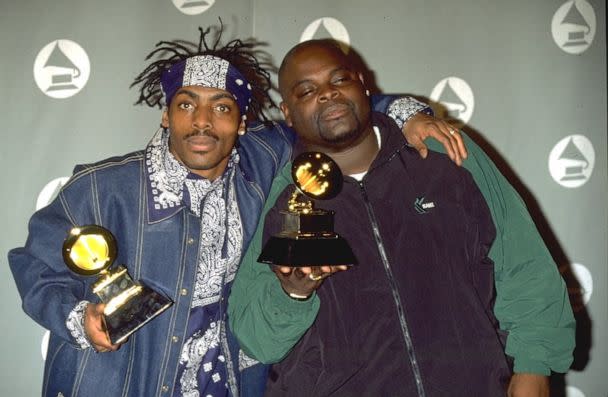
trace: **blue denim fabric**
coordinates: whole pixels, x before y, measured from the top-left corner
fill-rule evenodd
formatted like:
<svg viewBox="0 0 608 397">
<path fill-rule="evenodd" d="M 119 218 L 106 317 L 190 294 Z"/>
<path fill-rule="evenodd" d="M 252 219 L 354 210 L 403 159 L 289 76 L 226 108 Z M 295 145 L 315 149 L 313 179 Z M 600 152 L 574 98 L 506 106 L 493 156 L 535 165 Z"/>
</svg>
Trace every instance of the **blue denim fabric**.
<svg viewBox="0 0 608 397">
<path fill-rule="evenodd" d="M 24 311 L 41 325 L 51 331 L 42 392 L 43 396 L 89 396 L 101 393 L 108 396 L 170 396 L 173 390 L 195 282 L 200 231 L 200 219 L 183 206 L 164 218 L 155 217 L 154 209 L 147 204 L 147 174 L 144 154 L 140 151 L 88 165 L 76 167 L 74 175 L 51 204 L 32 215 L 29 225 L 29 235 L 25 246 L 9 251 L 9 263 L 23 302 Z M 64 264 L 61 251 L 64 238 L 72 227 L 96 223 L 107 228 L 117 237 L 118 255 L 115 264 L 125 264 L 132 277 L 167 295 L 174 301 L 173 306 L 134 334 L 117 352 L 96 354 L 92 349 L 80 350 L 65 325 L 68 314 L 80 300 L 99 301 L 89 288 L 96 278 L 75 275 Z M 290 158 L 293 134 L 276 123 L 272 129 L 258 123 L 239 139 L 238 150 L 241 159 L 235 177 L 235 186 L 243 227 L 243 253 L 247 247 L 257 225 L 261 210 L 275 175 Z M 267 372 L 266 366 L 258 364 L 239 372 L 238 346 L 232 333 L 227 328 L 224 353 L 233 376 L 229 377 L 231 389 L 243 396 L 262 395 Z M 231 283 L 226 283 L 220 302 L 222 317 L 226 319 L 226 305 Z"/>
</svg>

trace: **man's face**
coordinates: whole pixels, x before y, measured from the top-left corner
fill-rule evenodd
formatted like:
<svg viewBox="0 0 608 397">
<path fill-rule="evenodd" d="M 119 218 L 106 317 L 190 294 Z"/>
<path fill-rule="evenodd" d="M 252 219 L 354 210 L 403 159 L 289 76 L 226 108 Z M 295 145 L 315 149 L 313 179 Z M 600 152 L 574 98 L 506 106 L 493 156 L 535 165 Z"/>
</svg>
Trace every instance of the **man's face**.
<svg viewBox="0 0 608 397">
<path fill-rule="evenodd" d="M 283 100 L 281 107 L 287 122 L 308 145 L 323 149 L 328 152 L 343 150 L 358 142 L 365 135 L 366 129 L 370 127 L 370 105 L 360 75 L 349 68 L 347 61 L 339 49 L 322 44 L 315 44 L 298 49 L 285 64 L 280 76 L 280 89 Z"/>
<path fill-rule="evenodd" d="M 227 165 L 230 154 L 236 142 L 238 129 L 245 128 L 244 122 L 240 120 L 240 112 L 232 95 L 227 91 L 219 89 L 196 86 L 187 86 L 179 89 L 171 101 L 168 110 L 163 113 L 161 126 L 170 129 L 169 147 L 172 154 L 185 166 L 192 172 L 211 180 L 215 179 L 223 173 Z"/>
</svg>

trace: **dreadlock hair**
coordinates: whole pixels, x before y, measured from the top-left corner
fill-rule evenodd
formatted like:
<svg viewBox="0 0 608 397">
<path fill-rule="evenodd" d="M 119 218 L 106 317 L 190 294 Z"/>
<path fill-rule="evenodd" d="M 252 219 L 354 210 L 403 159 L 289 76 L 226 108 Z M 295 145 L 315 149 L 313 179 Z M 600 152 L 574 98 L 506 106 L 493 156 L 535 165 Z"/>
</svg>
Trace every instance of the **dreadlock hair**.
<svg viewBox="0 0 608 397">
<path fill-rule="evenodd" d="M 160 83 L 161 74 L 174 64 L 193 56 L 204 55 L 212 55 L 224 59 L 232 65 L 248 80 L 252 88 L 252 95 L 247 116 L 248 120 L 258 120 L 269 123 L 271 118 L 266 112 L 270 109 L 277 106 L 269 94 L 272 87 L 269 73 L 266 68 L 272 68 L 271 63 L 267 61 L 258 61 L 257 57 L 263 52 L 255 47 L 261 44 L 251 39 L 243 41 L 238 39 L 232 40 L 222 47 L 219 46 L 224 27 L 220 18 L 220 27 L 214 29 L 215 39 L 211 47 L 208 42 L 208 37 L 212 30 L 211 28 L 203 29 L 199 27 L 199 40 L 198 45 L 183 40 L 161 41 L 156 44 L 154 50 L 147 55 L 146 59 L 159 58 L 147 66 L 134 80 L 130 87 L 140 85 L 139 96 L 135 104 L 145 104 L 151 107 L 163 108 L 164 98 Z"/>
</svg>

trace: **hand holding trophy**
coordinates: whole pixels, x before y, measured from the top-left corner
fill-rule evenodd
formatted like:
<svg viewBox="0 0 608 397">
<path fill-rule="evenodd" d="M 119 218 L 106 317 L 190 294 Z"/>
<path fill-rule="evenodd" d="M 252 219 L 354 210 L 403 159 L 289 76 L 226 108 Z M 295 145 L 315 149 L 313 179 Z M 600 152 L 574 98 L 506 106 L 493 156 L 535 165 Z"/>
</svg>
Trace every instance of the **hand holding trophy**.
<svg viewBox="0 0 608 397">
<path fill-rule="evenodd" d="M 117 255 L 116 241 L 110 231 L 98 225 L 89 225 L 73 228 L 63 243 L 63 257 L 66 264 L 75 273 L 86 276 L 101 275 L 92 286 L 93 291 L 105 305 L 103 316 L 106 331 L 112 344 L 119 344 L 123 342 L 135 331 L 171 306 L 173 302 L 168 298 L 140 282 L 135 282 L 129 275 L 125 266 L 118 266 L 113 269 L 109 270 Z"/>
<path fill-rule="evenodd" d="M 315 208 L 310 200 L 306 200 L 303 196 L 319 200 L 326 200 L 335 197 L 341 190 L 343 181 L 341 172 L 337 164 L 328 156 L 322 153 L 314 152 L 306 152 L 301 154 L 293 161 L 292 176 L 296 189 L 288 202 L 288 209 L 281 211 L 283 226 L 281 232 L 271 237 L 265 245 L 258 259 L 259 262 L 276 265 L 294 267 L 351 266 L 357 263 L 351 248 L 346 240 L 334 232 L 334 211 Z M 310 273 L 309 278 L 314 281 L 320 280 L 323 276 Z"/>
</svg>

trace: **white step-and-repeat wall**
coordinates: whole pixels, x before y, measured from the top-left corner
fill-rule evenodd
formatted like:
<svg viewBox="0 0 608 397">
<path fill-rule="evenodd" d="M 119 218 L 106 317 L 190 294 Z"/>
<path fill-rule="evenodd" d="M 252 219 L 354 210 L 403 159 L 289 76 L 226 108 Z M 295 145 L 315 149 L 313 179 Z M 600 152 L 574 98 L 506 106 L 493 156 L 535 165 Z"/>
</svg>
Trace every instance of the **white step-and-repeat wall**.
<svg viewBox="0 0 608 397">
<path fill-rule="evenodd" d="M 0 364 L 0 396 L 34 396 L 40 394 L 47 334 L 21 311 L 20 300 L 7 264 L 6 251 L 25 242 L 28 217 L 52 198 L 71 173 L 73 165 L 143 148 L 160 123 L 160 111 L 132 106 L 138 94 L 128 88 L 135 75 L 145 66 L 144 57 L 158 41 L 176 39 L 198 40 L 197 26 L 216 25 L 220 16 L 226 26 L 225 39 L 254 37 L 266 44 L 277 65 L 287 50 L 299 41 L 311 38 L 333 37 L 348 43 L 363 57 L 376 88 L 388 93 L 410 93 L 433 103 L 439 114 L 456 119 L 486 149 L 523 196 L 569 287 L 577 319 L 577 346 L 574 363 L 568 375 L 552 377 L 553 396 L 606 397 L 608 392 L 607 244 L 608 238 L 606 28 L 606 0 L 475 1 L 471 0 L 308 0 L 209 0 L 51 1 L 4 1 L 0 9 L 0 91 L 5 101 L 0 107 L 4 138 L 0 149 L 1 206 L 2 210 L 0 288 L 2 330 Z"/>
</svg>

